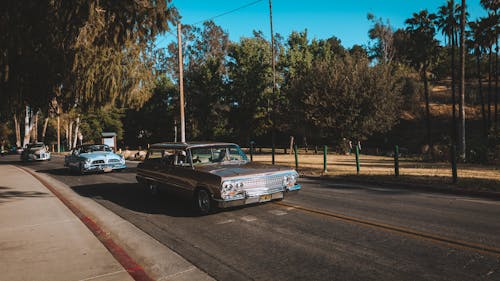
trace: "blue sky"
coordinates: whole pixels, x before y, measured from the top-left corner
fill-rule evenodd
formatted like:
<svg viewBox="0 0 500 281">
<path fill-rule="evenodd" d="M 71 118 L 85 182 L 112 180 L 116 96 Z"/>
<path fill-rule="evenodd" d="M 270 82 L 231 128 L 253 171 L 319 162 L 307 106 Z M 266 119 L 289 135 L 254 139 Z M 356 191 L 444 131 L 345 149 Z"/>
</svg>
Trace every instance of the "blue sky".
<svg viewBox="0 0 500 281">
<path fill-rule="evenodd" d="M 335 36 L 341 40 L 343 46 L 350 47 L 355 44 L 366 45 L 370 42 L 367 34 L 372 22 L 367 20 L 367 14 L 372 13 L 378 18 L 388 19 L 394 28 L 404 27 L 404 21 L 414 13 L 426 8 L 430 12 L 437 12 L 438 7 L 445 4 L 446 0 L 354 0 L 346 1 L 332 0 L 328 1 L 314 0 L 301 1 L 291 0 L 273 0 L 273 14 L 274 30 L 286 38 L 292 31 L 302 31 L 307 28 L 309 37 L 321 39 Z M 269 0 L 263 0 L 250 6 L 226 15 L 214 19 L 215 23 L 221 26 L 230 36 L 230 40 L 237 41 L 242 37 L 251 37 L 253 30 L 262 30 L 266 37 L 270 38 L 269 15 Z M 255 1 L 256 0 L 173 0 L 172 4 L 178 9 L 182 17 L 182 24 L 194 24 L 213 17 Z M 466 0 L 471 21 L 487 14 L 479 4 L 479 0 Z M 163 47 L 169 42 L 176 39 L 172 34 L 168 33 L 157 40 L 158 47 Z M 455 0 L 456 4 L 462 1 Z"/>
</svg>

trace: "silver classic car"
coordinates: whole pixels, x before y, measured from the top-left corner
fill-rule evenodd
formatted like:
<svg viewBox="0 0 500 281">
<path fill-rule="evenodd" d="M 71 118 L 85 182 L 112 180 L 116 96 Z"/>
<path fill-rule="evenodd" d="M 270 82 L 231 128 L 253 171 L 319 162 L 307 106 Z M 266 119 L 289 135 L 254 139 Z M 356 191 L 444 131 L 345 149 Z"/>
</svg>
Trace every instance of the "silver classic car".
<svg viewBox="0 0 500 281">
<path fill-rule="evenodd" d="M 297 183 L 298 173 L 289 167 L 284 167 L 258 164 L 250 162 L 245 154 L 238 145 L 230 143 L 221 143 L 191 142 L 189 143 L 159 143 L 151 146 L 143 163 L 138 164 L 136 178 L 138 182 L 144 185 L 152 194 L 156 194 L 160 188 L 165 188 L 187 196 L 193 199 L 194 205 L 201 214 L 207 214 L 216 207 L 228 207 L 283 199 L 286 193 L 299 191 L 300 187 Z"/>
<path fill-rule="evenodd" d="M 45 144 L 41 142 L 37 142 L 37 143 L 28 144 L 23 150 L 20 155 L 21 161 L 35 161 L 50 160 L 51 158 L 51 154 L 47 149 L 46 145 Z"/>
<path fill-rule="evenodd" d="M 70 170 L 79 172 L 82 174 L 88 172 L 110 172 L 114 170 L 122 170 L 126 168 L 125 160 L 123 156 L 119 154 L 115 154 L 109 146 L 101 144 L 94 144 L 90 145 L 83 145 L 77 148 L 73 149 L 70 155 L 65 156 L 64 166 L 68 167 Z"/>
</svg>

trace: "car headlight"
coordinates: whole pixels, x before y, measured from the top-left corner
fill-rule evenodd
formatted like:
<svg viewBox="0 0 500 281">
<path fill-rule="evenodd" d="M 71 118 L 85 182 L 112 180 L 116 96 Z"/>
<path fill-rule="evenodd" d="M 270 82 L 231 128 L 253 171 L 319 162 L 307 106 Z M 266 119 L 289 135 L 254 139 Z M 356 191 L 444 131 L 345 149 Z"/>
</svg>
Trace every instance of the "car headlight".
<svg viewBox="0 0 500 281">
<path fill-rule="evenodd" d="M 93 161 L 91 159 L 87 158 L 85 158 L 84 162 L 87 164 L 89 164 Z"/>
<path fill-rule="evenodd" d="M 243 186 L 244 186 L 242 182 L 240 181 L 226 181 L 222 183 L 221 194 L 222 198 L 225 199 L 233 199 L 241 197 L 244 197 Z"/>
<path fill-rule="evenodd" d="M 294 173 L 285 175 L 283 178 L 283 185 L 287 187 L 291 187 L 295 185 L 296 181 L 297 181 L 298 175 L 295 171 Z"/>
</svg>

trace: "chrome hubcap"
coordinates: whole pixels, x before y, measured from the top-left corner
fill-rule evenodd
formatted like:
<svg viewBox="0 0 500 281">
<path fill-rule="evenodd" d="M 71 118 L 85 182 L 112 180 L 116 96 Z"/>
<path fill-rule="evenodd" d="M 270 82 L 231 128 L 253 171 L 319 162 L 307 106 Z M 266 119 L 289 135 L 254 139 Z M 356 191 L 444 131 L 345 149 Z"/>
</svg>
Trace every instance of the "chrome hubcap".
<svg viewBox="0 0 500 281">
<path fill-rule="evenodd" d="M 199 208 L 202 212 L 206 212 L 209 210 L 210 206 L 210 200 L 208 195 L 206 191 L 204 190 L 200 190 L 198 193 L 198 204 Z"/>
</svg>

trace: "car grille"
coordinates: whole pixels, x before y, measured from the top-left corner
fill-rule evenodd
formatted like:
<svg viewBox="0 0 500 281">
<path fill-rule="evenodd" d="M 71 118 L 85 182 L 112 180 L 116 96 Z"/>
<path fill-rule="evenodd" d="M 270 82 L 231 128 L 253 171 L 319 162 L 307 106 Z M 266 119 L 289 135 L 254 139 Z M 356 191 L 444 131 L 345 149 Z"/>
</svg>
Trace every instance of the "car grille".
<svg viewBox="0 0 500 281">
<path fill-rule="evenodd" d="M 250 188 L 265 187 L 269 188 L 278 187 L 282 187 L 283 185 L 283 175 L 275 175 L 271 176 L 267 176 L 258 178 L 256 178 L 245 180 L 243 182 L 245 188 Z"/>
<path fill-rule="evenodd" d="M 106 162 L 103 160 L 95 160 L 91 162 L 93 163 L 91 164 L 103 164 Z"/>
<path fill-rule="evenodd" d="M 255 196 L 265 194 L 269 194 L 284 191 L 283 174 L 279 175 L 275 175 L 243 180 L 243 188 L 246 192 L 248 196 Z"/>
</svg>

